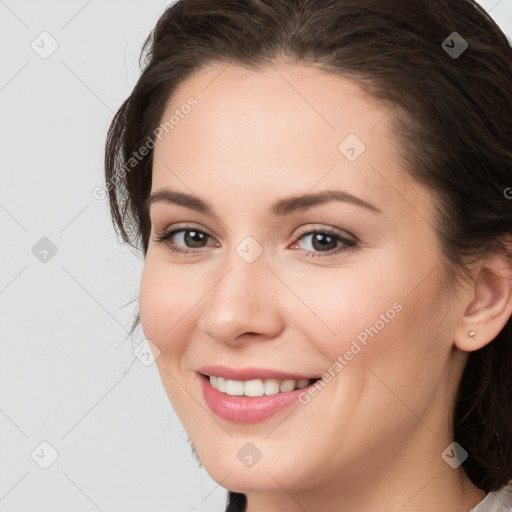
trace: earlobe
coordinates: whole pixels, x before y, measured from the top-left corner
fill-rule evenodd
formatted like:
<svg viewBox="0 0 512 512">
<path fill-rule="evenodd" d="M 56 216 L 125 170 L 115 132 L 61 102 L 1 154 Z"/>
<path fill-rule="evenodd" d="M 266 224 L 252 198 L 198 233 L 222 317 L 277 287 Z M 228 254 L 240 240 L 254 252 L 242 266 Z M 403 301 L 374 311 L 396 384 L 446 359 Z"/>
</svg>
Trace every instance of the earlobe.
<svg viewBox="0 0 512 512">
<path fill-rule="evenodd" d="M 512 262 L 502 254 L 495 253 L 486 259 L 481 268 L 473 289 L 473 296 L 464 313 L 454 335 L 454 343 L 461 351 L 475 351 L 493 341 L 506 324 L 512 313 L 511 299 L 512 295 Z"/>
</svg>

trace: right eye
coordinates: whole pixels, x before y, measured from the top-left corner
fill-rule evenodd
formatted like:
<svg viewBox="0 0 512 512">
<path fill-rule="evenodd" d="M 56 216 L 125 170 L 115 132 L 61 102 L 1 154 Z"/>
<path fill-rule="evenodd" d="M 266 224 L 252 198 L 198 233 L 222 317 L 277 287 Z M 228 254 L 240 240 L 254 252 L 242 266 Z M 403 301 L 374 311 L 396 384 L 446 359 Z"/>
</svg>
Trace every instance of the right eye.
<svg viewBox="0 0 512 512">
<path fill-rule="evenodd" d="M 154 239 L 155 243 L 161 244 L 164 243 L 168 247 L 170 251 L 183 254 L 196 253 L 198 248 L 204 247 L 203 243 L 211 236 L 209 234 L 192 226 L 188 227 L 182 227 L 174 229 L 167 229 L 158 234 Z M 175 237 L 182 240 L 181 245 L 178 245 L 170 240 Z"/>
</svg>

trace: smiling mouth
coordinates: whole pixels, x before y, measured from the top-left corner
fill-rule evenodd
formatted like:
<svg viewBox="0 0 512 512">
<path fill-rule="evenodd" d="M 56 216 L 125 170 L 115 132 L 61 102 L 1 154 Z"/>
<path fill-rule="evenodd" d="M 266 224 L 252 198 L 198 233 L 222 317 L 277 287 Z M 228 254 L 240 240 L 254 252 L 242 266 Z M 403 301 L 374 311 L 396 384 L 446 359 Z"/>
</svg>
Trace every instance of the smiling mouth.
<svg viewBox="0 0 512 512">
<path fill-rule="evenodd" d="M 293 379 L 277 379 L 271 378 L 267 379 L 237 380 L 226 379 L 220 376 L 199 374 L 208 381 L 211 387 L 222 393 L 231 396 L 258 397 L 275 395 L 305 388 L 317 382 L 320 378 L 307 379 L 307 378 L 295 380 Z"/>
</svg>

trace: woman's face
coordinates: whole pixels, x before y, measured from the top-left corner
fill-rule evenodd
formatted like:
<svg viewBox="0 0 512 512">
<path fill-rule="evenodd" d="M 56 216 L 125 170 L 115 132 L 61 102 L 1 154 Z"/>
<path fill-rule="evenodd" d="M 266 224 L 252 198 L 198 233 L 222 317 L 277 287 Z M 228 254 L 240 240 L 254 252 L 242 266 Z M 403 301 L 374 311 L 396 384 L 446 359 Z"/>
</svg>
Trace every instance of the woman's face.
<svg viewBox="0 0 512 512">
<path fill-rule="evenodd" d="M 404 460 L 430 471 L 452 471 L 440 456 L 451 440 L 448 426 L 454 393 L 465 359 L 452 345 L 454 325 L 464 308 L 444 289 L 439 242 L 435 234 L 433 194 L 405 176 L 391 122 L 393 111 L 377 103 L 350 80 L 326 73 L 313 66 L 278 64 L 256 71 L 221 65 L 204 69 L 183 82 L 167 106 L 161 122 L 172 121 L 159 134 L 154 151 L 152 193 L 166 190 L 191 196 L 195 204 L 155 198 L 150 205 L 151 235 L 140 286 L 141 321 L 145 336 L 159 349 L 156 364 L 171 402 L 209 474 L 226 488 L 244 492 L 258 490 L 294 491 L 351 481 L 354 489 L 385 471 L 390 477 L 404 471 Z M 230 380 L 262 382 L 225 384 L 232 393 L 269 394 L 259 398 L 228 394 L 212 388 L 202 374 L 223 375 Z M 296 380 L 295 387 L 327 374 L 319 383 L 290 392 L 282 380 Z M 169 230 L 179 230 L 164 242 L 155 242 L 156 237 Z M 282 383 L 284 392 L 274 394 Z"/>
</svg>

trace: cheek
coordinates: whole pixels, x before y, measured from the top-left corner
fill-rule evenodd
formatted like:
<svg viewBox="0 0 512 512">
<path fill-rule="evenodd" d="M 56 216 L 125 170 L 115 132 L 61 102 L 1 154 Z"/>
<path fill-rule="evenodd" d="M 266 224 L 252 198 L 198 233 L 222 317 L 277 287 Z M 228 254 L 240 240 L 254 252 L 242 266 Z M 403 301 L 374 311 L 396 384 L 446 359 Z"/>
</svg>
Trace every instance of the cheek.
<svg viewBox="0 0 512 512">
<path fill-rule="evenodd" d="M 396 417 L 403 417 L 403 428 L 416 418 L 408 413 L 409 408 L 419 415 L 425 411 L 442 380 L 451 351 L 451 336 L 446 316 L 440 305 L 436 281 L 437 275 L 411 292 L 410 282 L 415 280 L 402 279 L 394 290 L 382 290 L 380 297 L 373 297 L 369 292 L 364 317 L 357 317 L 357 307 L 353 305 L 353 318 L 358 318 L 357 322 L 351 323 L 351 334 L 344 343 L 353 345 L 347 354 L 355 362 L 349 362 L 349 370 L 344 377 L 350 380 L 350 387 L 356 394 L 358 390 L 364 398 L 360 403 L 373 404 L 374 410 L 361 406 L 361 412 L 367 418 L 376 417 L 392 410 L 396 412 Z M 355 356 L 349 355 L 354 344 L 362 348 Z"/>
<path fill-rule="evenodd" d="M 189 286 L 185 286 L 180 280 L 179 276 L 166 270 L 154 259 L 147 257 L 144 266 L 140 282 L 139 299 L 140 318 L 145 337 L 157 345 L 163 355 L 170 352 L 175 353 L 184 350 L 179 344 L 185 337 L 179 335 L 180 331 L 185 323 L 179 319 L 186 320 L 186 313 L 191 310 L 195 301 Z"/>
<path fill-rule="evenodd" d="M 352 354 L 346 354 L 351 359 L 353 354 L 370 345 L 371 341 L 386 337 L 386 332 L 390 331 L 393 324 L 400 323 L 403 315 L 403 306 L 399 292 L 400 283 L 395 281 L 391 287 L 389 280 L 380 284 L 374 275 L 365 274 L 352 269 L 333 278 L 325 285 L 321 280 L 313 279 L 306 282 L 303 278 L 300 286 L 296 286 L 294 290 L 297 296 L 302 297 L 307 306 L 306 310 L 303 304 L 298 304 L 294 320 L 295 326 L 300 325 L 301 331 L 309 333 L 306 338 L 313 342 L 332 362 L 339 356 L 352 349 Z"/>
<path fill-rule="evenodd" d="M 442 296 L 437 287 L 439 275 L 435 272 L 418 287 L 410 283 L 418 283 L 424 278 L 423 274 L 413 266 L 405 267 L 395 263 L 377 273 L 350 272 L 337 284 L 335 279 L 330 286 L 297 289 L 297 294 L 306 297 L 308 306 L 315 315 L 300 315 L 302 328 L 330 363 L 325 369 L 332 377 L 344 374 L 342 380 L 349 378 L 353 392 L 363 392 L 377 395 L 386 389 L 379 377 L 394 390 L 406 396 L 414 394 L 420 381 L 426 389 L 434 387 L 445 366 L 439 362 L 448 359 L 451 346 L 449 327 L 442 305 Z M 430 268 L 430 262 L 421 268 Z"/>
<path fill-rule="evenodd" d="M 150 339 L 155 342 L 160 337 L 156 334 L 162 330 L 165 306 L 163 301 L 159 300 L 163 291 L 162 287 L 157 278 L 157 274 L 154 271 L 148 259 L 146 259 L 141 277 L 139 291 L 139 301 L 140 321 L 146 338 Z"/>
</svg>

